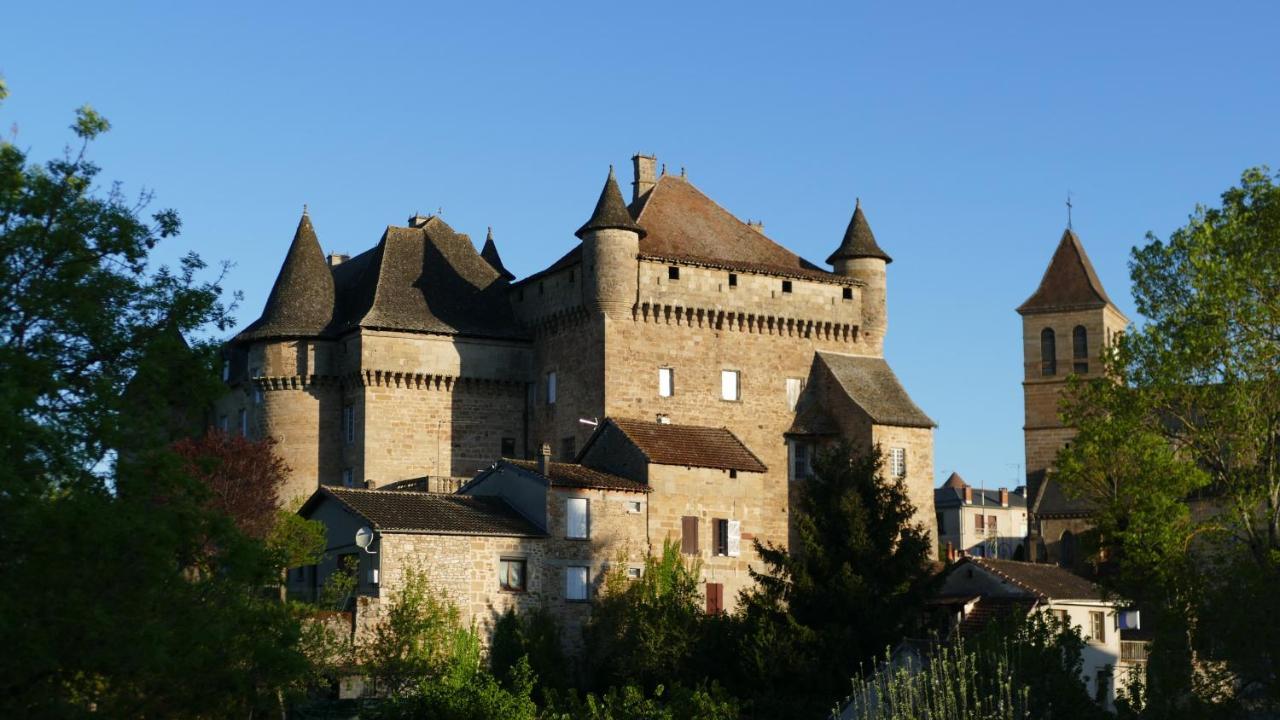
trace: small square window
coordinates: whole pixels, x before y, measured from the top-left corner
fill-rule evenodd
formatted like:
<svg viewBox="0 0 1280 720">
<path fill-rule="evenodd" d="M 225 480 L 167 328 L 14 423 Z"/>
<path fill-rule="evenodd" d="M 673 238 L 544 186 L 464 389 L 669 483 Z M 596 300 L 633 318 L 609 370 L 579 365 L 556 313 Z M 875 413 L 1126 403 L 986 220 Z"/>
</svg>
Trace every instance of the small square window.
<svg viewBox="0 0 1280 720">
<path fill-rule="evenodd" d="M 671 397 L 673 394 L 673 368 L 658 368 L 659 380 L 659 397 Z"/>
<path fill-rule="evenodd" d="M 640 513 L 642 510 L 642 503 L 639 501 L 627 501 L 626 506 L 628 513 Z"/>
<path fill-rule="evenodd" d="M 844 287 L 842 290 L 842 299 L 847 300 L 852 300 L 853 296 L 853 292 L 851 287 Z"/>
<path fill-rule="evenodd" d="M 729 273 L 728 278 L 728 287 L 734 288 L 738 286 L 738 275 L 735 273 Z"/>
<path fill-rule="evenodd" d="M 721 375 L 721 399 L 728 401 L 740 401 L 740 372 L 735 370 L 722 370 Z"/>
<path fill-rule="evenodd" d="M 501 558 L 499 568 L 499 579 L 501 590 L 520 592 L 526 591 L 526 560 L 521 558 Z"/>
<path fill-rule="evenodd" d="M 680 278 L 680 268 L 676 266 L 669 266 L 668 269 L 668 279 L 674 281 L 678 281 Z"/>
<path fill-rule="evenodd" d="M 589 568 L 582 566 L 571 566 L 566 568 L 566 583 L 565 598 L 569 601 L 587 601 L 589 596 Z"/>
<path fill-rule="evenodd" d="M 730 479 L 736 479 L 738 476 L 738 471 L 735 469 L 730 469 L 728 472 Z"/>
<path fill-rule="evenodd" d="M 515 439 L 513 438 L 505 437 L 501 439 L 501 447 L 500 456 L 506 458 L 515 458 Z"/>
<path fill-rule="evenodd" d="M 784 280 L 782 283 L 782 293 L 792 293 L 792 281 L 788 280 Z"/>
<path fill-rule="evenodd" d="M 636 580 L 642 578 L 642 568 L 633 566 L 626 569 L 626 575 L 628 579 L 632 580 Z"/>
</svg>

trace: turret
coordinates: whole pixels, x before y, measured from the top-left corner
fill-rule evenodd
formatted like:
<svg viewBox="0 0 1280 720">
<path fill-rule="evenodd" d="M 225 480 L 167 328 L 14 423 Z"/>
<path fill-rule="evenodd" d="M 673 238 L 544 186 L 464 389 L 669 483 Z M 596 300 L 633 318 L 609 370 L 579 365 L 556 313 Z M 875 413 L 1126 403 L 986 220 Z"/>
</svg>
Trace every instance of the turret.
<svg viewBox="0 0 1280 720">
<path fill-rule="evenodd" d="M 334 306 L 334 285 L 333 276 L 325 257 L 308 214 L 304 209 L 292 242 L 260 318 L 249 326 L 238 336 L 237 340 L 253 340 L 274 337 L 318 336 L 331 323 Z"/>
<path fill-rule="evenodd" d="M 483 259 L 498 272 L 501 277 L 505 280 L 510 281 L 515 279 L 514 275 L 506 269 L 500 257 L 494 240 L 492 228 L 490 226 L 487 233 L 486 241 L 480 254 Z"/>
<path fill-rule="evenodd" d="M 588 307 L 608 315 L 623 316 L 631 311 L 637 297 L 637 258 L 640 240 L 646 233 L 631 217 L 617 184 L 612 165 L 609 174 L 591 218 L 574 234 L 582 240 L 584 287 L 585 299 Z"/>
<path fill-rule="evenodd" d="M 863 285 L 862 290 L 860 332 L 865 342 L 879 354 L 883 353 L 883 343 L 887 328 L 886 267 L 893 260 L 878 245 L 860 205 L 859 199 L 840 245 L 827 260 L 836 274 L 860 281 Z"/>
</svg>

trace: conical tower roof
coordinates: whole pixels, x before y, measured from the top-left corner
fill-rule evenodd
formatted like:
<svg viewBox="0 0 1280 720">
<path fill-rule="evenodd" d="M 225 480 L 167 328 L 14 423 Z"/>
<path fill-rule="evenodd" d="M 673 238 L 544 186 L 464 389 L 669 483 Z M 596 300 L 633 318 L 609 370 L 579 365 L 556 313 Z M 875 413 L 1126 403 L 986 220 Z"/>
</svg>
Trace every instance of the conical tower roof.
<svg viewBox="0 0 1280 720">
<path fill-rule="evenodd" d="M 260 318 L 239 335 L 239 339 L 256 339 L 281 336 L 318 336 L 332 320 L 335 299 L 333 274 L 327 263 L 308 214 L 304 210 L 292 242 Z"/>
<path fill-rule="evenodd" d="M 613 167 L 610 165 L 609 174 L 592 216 L 575 234 L 580 240 L 588 232 L 604 229 L 619 229 L 637 232 L 642 239 L 646 233 L 632 218 L 623 199 L 615 178 Z"/>
<path fill-rule="evenodd" d="M 1064 232 L 1057 248 L 1036 291 L 1016 310 L 1021 314 L 1096 309 L 1113 304 L 1107 295 L 1088 257 L 1078 236 L 1069 227 Z"/>
<path fill-rule="evenodd" d="M 963 489 L 969 487 L 962 477 L 957 472 L 953 472 L 944 483 L 942 486 L 943 488 L 958 489 Z"/>
<path fill-rule="evenodd" d="M 509 281 L 515 279 L 515 275 L 508 271 L 503 264 L 496 246 L 491 226 L 488 230 L 486 240 L 480 255 L 485 260 L 502 276 L 502 278 Z"/>
<path fill-rule="evenodd" d="M 833 265 L 837 260 L 859 258 L 881 258 L 887 263 L 892 262 L 892 258 L 879 247 L 863 212 L 858 198 L 855 204 L 855 210 L 844 235 L 840 246 L 829 257 L 826 262 Z"/>
</svg>

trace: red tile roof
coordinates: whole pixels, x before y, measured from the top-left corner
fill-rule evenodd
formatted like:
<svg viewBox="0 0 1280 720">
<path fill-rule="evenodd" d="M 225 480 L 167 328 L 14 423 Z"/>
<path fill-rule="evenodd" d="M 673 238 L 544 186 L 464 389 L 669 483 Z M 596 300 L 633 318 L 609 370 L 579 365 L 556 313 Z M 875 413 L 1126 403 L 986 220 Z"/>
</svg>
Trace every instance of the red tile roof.
<svg viewBox="0 0 1280 720">
<path fill-rule="evenodd" d="M 504 462 L 546 478 L 555 487 L 562 487 L 617 490 L 635 492 L 651 492 L 651 488 L 646 484 L 589 468 L 579 464 L 555 462 L 548 463 L 548 474 L 539 473 L 536 461 L 506 459 Z"/>
<path fill-rule="evenodd" d="M 712 468 L 753 472 L 767 472 L 767 467 L 732 432 L 725 428 L 668 424 L 621 418 L 607 418 L 606 422 L 613 424 L 654 464 Z"/>
</svg>

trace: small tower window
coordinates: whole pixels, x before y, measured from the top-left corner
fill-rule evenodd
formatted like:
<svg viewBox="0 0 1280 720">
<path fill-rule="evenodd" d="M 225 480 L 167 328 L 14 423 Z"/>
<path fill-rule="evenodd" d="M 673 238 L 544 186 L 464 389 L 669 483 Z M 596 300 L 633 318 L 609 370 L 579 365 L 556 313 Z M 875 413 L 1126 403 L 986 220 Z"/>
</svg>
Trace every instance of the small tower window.
<svg viewBox="0 0 1280 720">
<path fill-rule="evenodd" d="M 738 275 L 735 273 L 729 273 L 728 278 L 728 287 L 734 288 L 738 286 Z"/>
<path fill-rule="evenodd" d="M 1073 329 L 1073 371 L 1078 374 L 1085 374 L 1089 372 L 1088 353 L 1088 341 L 1086 327 L 1079 325 Z"/>
<path fill-rule="evenodd" d="M 1052 376 L 1056 374 L 1056 340 L 1054 331 L 1049 328 L 1044 328 L 1041 333 L 1041 344 L 1042 376 Z"/>
<path fill-rule="evenodd" d="M 678 281 L 680 278 L 680 268 L 676 266 L 668 266 L 668 279 L 674 281 Z"/>
<path fill-rule="evenodd" d="M 792 281 L 788 280 L 784 280 L 782 283 L 782 293 L 792 293 Z"/>
<path fill-rule="evenodd" d="M 851 287 L 844 287 L 842 290 L 842 300 L 852 300 L 853 296 L 853 292 Z"/>
</svg>

